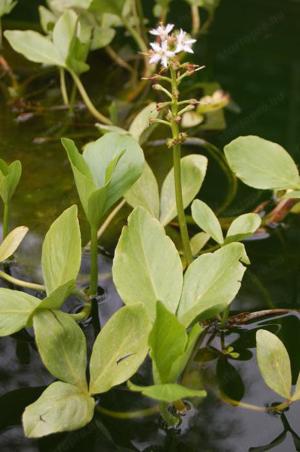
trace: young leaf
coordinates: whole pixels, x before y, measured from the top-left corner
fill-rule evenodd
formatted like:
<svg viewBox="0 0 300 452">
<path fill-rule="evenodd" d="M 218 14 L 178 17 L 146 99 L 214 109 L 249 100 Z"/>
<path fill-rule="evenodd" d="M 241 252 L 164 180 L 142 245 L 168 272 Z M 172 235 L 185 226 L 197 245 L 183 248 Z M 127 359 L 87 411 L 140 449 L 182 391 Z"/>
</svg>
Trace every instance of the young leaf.
<svg viewBox="0 0 300 452">
<path fill-rule="evenodd" d="M 129 305 L 142 302 L 145 306 L 150 317 L 155 319 L 156 300 L 160 300 L 172 313 L 176 311 L 181 294 L 183 277 L 181 260 L 173 242 L 167 237 L 161 224 L 142 208 L 137 207 L 128 218 L 128 226 L 124 227 L 116 249 L 113 264 L 113 279 L 117 289 L 124 303 Z"/>
<path fill-rule="evenodd" d="M 266 330 L 258 330 L 256 334 L 257 352 L 257 361 L 261 373 L 267 386 L 285 399 L 291 399 L 292 378 L 290 359 L 287 351 L 284 345 L 278 337 L 272 333 Z"/>
<path fill-rule="evenodd" d="M 189 267 L 185 274 L 182 294 L 177 314 L 180 322 L 187 326 L 200 317 L 202 319 L 215 316 L 229 305 L 233 300 L 240 288 L 243 275 L 246 269 L 241 262 L 244 258 L 244 245 L 236 242 L 223 247 L 219 250 L 213 253 L 208 253 L 201 256 L 194 261 Z"/>
<path fill-rule="evenodd" d="M 5 30 L 4 35 L 12 47 L 16 52 L 20 53 L 32 62 L 53 66 L 59 66 L 64 67 L 64 62 L 58 50 L 50 40 L 50 39 L 34 31 Z"/>
<path fill-rule="evenodd" d="M 85 337 L 82 331 L 75 321 L 68 314 L 58 311 L 43 310 L 35 313 L 33 317 L 33 324 L 37 346 L 41 357 L 44 364 L 51 374 L 57 378 L 67 383 L 73 384 L 83 390 L 87 390 L 86 374 L 87 354 Z"/>
<path fill-rule="evenodd" d="M 129 189 L 125 195 L 125 198 L 128 204 L 134 208 L 137 207 L 142 207 L 146 209 L 150 214 L 156 218 L 159 218 L 160 203 L 159 196 L 159 190 L 158 186 L 157 181 L 153 172 L 149 165 L 146 162 L 141 176 L 133 186 Z"/>
<path fill-rule="evenodd" d="M 4 203 L 8 203 L 12 197 L 19 183 L 21 177 L 22 171 L 22 166 L 20 161 L 15 161 L 8 165 L 4 160 L 0 159 L 0 195 Z"/>
<path fill-rule="evenodd" d="M 185 328 L 177 319 L 175 315 L 166 309 L 162 303 L 158 302 L 156 308 L 156 317 L 153 328 L 150 334 L 149 339 L 150 352 L 154 367 L 155 383 L 159 384 L 164 383 L 171 383 L 175 382 L 179 375 L 172 375 L 172 368 L 175 361 L 184 354 L 188 339 Z"/>
<path fill-rule="evenodd" d="M 205 177 L 207 168 L 207 158 L 199 155 L 193 155 L 193 154 L 182 158 L 181 162 L 183 202 L 185 209 L 189 205 L 198 193 L 201 187 Z M 161 207 L 160 220 L 163 225 L 166 225 L 172 221 L 177 215 L 175 188 L 174 175 L 174 170 L 172 169 L 168 174 L 162 186 L 161 195 Z"/>
<path fill-rule="evenodd" d="M 210 238 L 210 236 L 208 233 L 204 232 L 201 232 L 196 234 L 191 238 L 190 243 L 191 248 L 193 257 L 194 256 L 197 256 L 198 254 L 203 248 L 206 245 Z"/>
<path fill-rule="evenodd" d="M 39 299 L 20 291 L 16 291 L 8 289 L 0 288 L 0 336 L 6 336 L 14 333 L 20 330 L 26 326 L 29 319 L 39 303 Z"/>
<path fill-rule="evenodd" d="M 279 145 L 256 136 L 246 136 L 237 138 L 225 147 L 224 150 L 227 161 L 232 170 L 245 184 L 258 189 L 282 189 L 299 188 L 300 181 L 297 166 L 286 150 Z"/>
<path fill-rule="evenodd" d="M 70 55 L 74 42 L 77 27 L 78 23 L 78 17 L 76 13 L 70 9 L 66 9 L 56 23 L 53 32 L 53 43 L 60 55 L 66 65 Z"/>
<path fill-rule="evenodd" d="M 255 213 L 245 214 L 240 216 L 233 221 L 228 230 L 226 239 L 231 238 L 237 238 L 239 242 L 241 240 L 252 235 L 260 226 L 262 221 L 260 216 Z"/>
<path fill-rule="evenodd" d="M 51 434 L 66 431 L 70 431 L 80 429 L 89 423 L 93 418 L 95 403 L 94 399 L 86 393 L 81 391 L 78 387 L 61 382 L 54 382 L 45 390 L 37 401 L 27 407 L 24 412 L 22 420 L 26 437 L 31 438 L 39 438 Z"/>
<path fill-rule="evenodd" d="M 141 111 L 137 115 L 131 124 L 129 129 L 129 133 L 136 139 L 139 143 L 144 133 L 151 125 L 151 121 L 157 118 L 159 114 L 156 103 L 154 101 L 148 105 Z"/>
<path fill-rule="evenodd" d="M 3 241 L 0 245 L 0 262 L 4 261 L 14 254 L 23 240 L 28 231 L 28 228 L 24 226 L 20 226 L 11 231 Z"/>
<path fill-rule="evenodd" d="M 202 390 L 194 390 L 183 386 L 178 384 L 171 384 L 153 385 L 148 387 L 135 385 L 128 381 L 128 386 L 131 391 L 136 392 L 141 392 L 145 396 L 155 400 L 170 403 L 183 399 L 196 397 L 198 398 L 202 398 L 206 397 L 206 391 Z"/>
<path fill-rule="evenodd" d="M 224 240 L 222 229 L 218 219 L 214 213 L 209 206 L 202 201 L 198 200 L 195 200 L 192 205 L 192 216 L 197 225 L 205 232 L 209 234 L 218 244 L 223 244 Z"/>
<path fill-rule="evenodd" d="M 81 260 L 81 237 L 79 224 L 77 216 L 77 206 L 73 206 L 64 211 L 52 225 L 47 233 L 43 243 L 42 256 L 42 267 L 47 293 L 49 295 L 56 289 L 72 280 L 76 280 L 80 268 Z"/>
<path fill-rule="evenodd" d="M 53 310 L 60 309 L 67 297 L 73 292 L 75 284 L 75 280 L 70 280 L 64 284 L 53 291 L 52 291 L 50 295 L 49 295 L 41 301 L 36 310 L 36 311 L 46 309 L 51 309 Z"/>
<path fill-rule="evenodd" d="M 106 324 L 99 334 L 94 344 L 90 364 L 90 394 L 98 394 L 103 393 L 115 386 L 127 381 L 138 369 L 143 362 L 148 352 L 148 337 L 150 330 L 150 323 L 145 310 L 141 304 L 133 306 L 126 306 L 117 311 Z"/>
</svg>

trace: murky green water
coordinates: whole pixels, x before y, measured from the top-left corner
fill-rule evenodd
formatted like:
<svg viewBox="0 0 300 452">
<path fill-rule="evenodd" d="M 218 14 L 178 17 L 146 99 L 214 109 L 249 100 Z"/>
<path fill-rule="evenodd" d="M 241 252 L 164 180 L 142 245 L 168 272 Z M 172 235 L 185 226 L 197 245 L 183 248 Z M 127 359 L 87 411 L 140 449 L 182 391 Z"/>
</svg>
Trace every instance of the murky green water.
<svg viewBox="0 0 300 452">
<path fill-rule="evenodd" d="M 206 350 L 206 355 L 198 354 L 186 378 L 204 379 L 211 395 L 198 406 L 191 407 L 178 430 L 168 430 L 155 418 L 133 421 L 115 420 L 98 415 L 88 427 L 77 432 L 58 435 L 37 441 L 24 440 L 20 419 L 24 407 L 35 400 L 52 378 L 42 365 L 31 337 L 24 333 L 1 339 L 0 391 L 0 452 L 21 451 L 147 451 L 236 452 L 272 450 L 282 452 L 300 450 L 299 404 L 295 404 L 282 417 L 230 406 L 216 396 L 216 388 L 220 387 L 233 399 L 261 406 L 276 402 L 273 393 L 268 390 L 258 372 L 255 355 L 255 330 L 262 327 L 277 333 L 284 342 L 292 358 L 294 384 L 300 369 L 300 318 L 293 314 L 264 320 L 241 327 L 236 327 L 222 337 L 227 346 L 231 344 L 240 355 L 238 360 L 227 359 L 220 351 L 221 337 L 215 337 Z M 199 81 L 218 81 L 232 96 L 234 103 L 226 115 L 228 125 L 225 131 L 205 132 L 204 137 L 221 147 L 239 134 L 256 134 L 280 143 L 288 149 L 300 164 L 300 67 L 299 40 L 300 0 L 223 0 L 210 33 L 198 43 L 195 61 L 208 66 L 199 77 Z M 58 138 L 62 135 L 73 137 L 82 143 L 99 136 L 88 114 L 78 112 L 75 120 L 67 119 L 65 111 L 57 108 L 61 103 L 54 71 L 35 78 L 26 92 L 35 94 L 26 106 L 11 108 L 0 96 L 0 156 L 9 161 L 19 158 L 23 165 L 22 182 L 14 200 L 12 225 L 28 225 L 31 231 L 19 254 L 19 263 L 13 267 L 13 272 L 39 280 L 40 245 L 44 234 L 53 220 L 70 204 L 77 201 L 69 165 Z M 232 308 L 239 311 L 276 307 L 300 308 L 300 225 L 298 216 L 292 214 L 284 224 L 269 231 L 270 238 L 247 243 L 247 251 L 254 264 L 248 272 L 242 289 Z M 99 104 L 107 104 L 122 93 L 122 86 L 126 79 L 125 74 L 113 67 L 101 52 L 93 56 L 93 62 L 99 70 L 84 78 L 89 90 Z M 203 189 L 203 196 L 217 207 L 222 203 L 226 187 L 224 177 L 217 165 L 212 163 L 209 168 L 208 179 Z M 112 392 L 101 399 L 103 405 L 118 411 L 140 409 L 143 403 L 137 396 L 120 389 Z M 120 303 L 109 278 L 110 260 L 103 256 L 101 264 L 106 277 L 102 282 L 107 294 L 106 301 L 99 305 L 102 321 Z M 224 214 L 234 215 L 245 209 L 251 209 L 266 195 L 241 187 L 237 199 Z M 161 179 L 168 169 L 169 159 L 165 149 L 146 148 L 147 157 Z M 22 80 L 39 71 L 7 51 L 6 55 Z M 14 18 L 29 21 L 34 18 L 35 2 L 20 2 Z M 117 233 L 125 222 L 125 213 L 113 223 L 113 232 L 105 237 L 103 247 L 112 252 Z M 185 27 L 186 17 L 178 24 L 180 2 L 176 0 L 172 13 L 177 24 Z M 141 372 L 141 381 L 147 381 L 147 364 Z M 83 262 L 82 284 L 84 285 L 87 262 Z M 86 225 L 81 214 L 82 231 L 86 238 Z M 118 107 L 121 114 L 128 109 L 123 104 Z M 87 335 L 92 334 L 91 326 L 86 326 Z"/>
</svg>

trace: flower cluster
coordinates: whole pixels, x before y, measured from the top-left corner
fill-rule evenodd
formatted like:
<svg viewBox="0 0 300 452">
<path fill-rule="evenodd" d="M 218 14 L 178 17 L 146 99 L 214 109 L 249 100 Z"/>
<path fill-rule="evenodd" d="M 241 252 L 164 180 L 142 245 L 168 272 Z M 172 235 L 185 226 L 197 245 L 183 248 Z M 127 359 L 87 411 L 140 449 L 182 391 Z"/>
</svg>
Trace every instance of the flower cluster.
<svg viewBox="0 0 300 452">
<path fill-rule="evenodd" d="M 150 44 L 152 49 L 150 53 L 150 63 L 153 64 L 161 63 L 163 67 L 167 68 L 169 64 L 169 60 L 171 59 L 181 52 L 194 53 L 192 47 L 196 40 L 190 38 L 186 32 L 182 30 L 173 32 L 174 26 L 173 24 L 168 24 L 165 26 L 161 24 L 157 28 L 150 31 L 151 34 L 157 37 L 157 41 Z"/>
</svg>

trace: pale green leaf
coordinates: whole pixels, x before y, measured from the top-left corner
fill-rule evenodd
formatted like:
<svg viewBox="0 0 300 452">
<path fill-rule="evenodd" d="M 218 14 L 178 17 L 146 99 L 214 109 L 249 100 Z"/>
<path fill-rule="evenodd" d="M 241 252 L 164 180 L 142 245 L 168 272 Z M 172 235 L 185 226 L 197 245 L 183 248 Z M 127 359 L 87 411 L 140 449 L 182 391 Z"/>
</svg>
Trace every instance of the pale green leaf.
<svg viewBox="0 0 300 452">
<path fill-rule="evenodd" d="M 197 225 L 205 232 L 211 236 L 217 243 L 222 244 L 224 240 L 222 229 L 218 219 L 210 207 L 204 202 L 199 200 L 195 200 L 192 205 L 192 216 Z"/>
<path fill-rule="evenodd" d="M 24 226 L 20 226 L 11 231 L 6 237 L 0 245 L 0 262 L 4 261 L 14 254 L 23 240 L 28 231 L 28 228 Z"/>
<path fill-rule="evenodd" d="M 203 156 L 191 154 L 181 159 L 181 168 L 182 190 L 184 208 L 188 207 L 188 206 L 199 192 L 205 177 L 207 168 L 207 158 Z M 174 168 L 168 174 L 162 186 L 161 195 L 161 205 L 160 220 L 163 225 L 170 223 L 177 215 L 176 200 L 174 174 Z"/>
<path fill-rule="evenodd" d="M 291 395 L 292 381 L 291 366 L 288 353 L 284 345 L 278 337 L 272 333 L 266 330 L 258 330 L 256 334 L 257 352 L 257 360 L 260 371 L 267 386 L 285 399 L 290 399 Z"/>
<path fill-rule="evenodd" d="M 300 190 L 292 190 L 288 192 L 283 196 L 283 198 L 288 199 L 299 199 L 300 197 Z"/>
<path fill-rule="evenodd" d="M 256 136 L 248 136 L 244 137 L 239 137 L 226 146 L 224 150 L 227 161 L 232 170 L 245 184 L 258 189 L 287 189 L 299 187 L 299 175 L 297 167 L 294 161 L 284 148 L 279 145 Z"/>
<path fill-rule="evenodd" d="M 232 302 L 240 288 L 243 275 L 246 269 L 240 262 L 244 257 L 244 246 L 239 243 L 233 243 L 223 247 L 219 250 L 213 253 L 208 253 L 201 256 L 194 261 L 188 268 L 184 277 L 183 291 L 178 310 L 178 318 L 184 325 L 188 326 L 198 318 L 208 318 L 209 315 L 215 315 L 223 310 Z"/>
<path fill-rule="evenodd" d="M 55 47 L 59 53 L 62 59 L 66 65 L 72 49 L 76 35 L 76 33 L 78 22 L 78 17 L 76 13 L 70 9 L 66 9 L 56 23 L 53 32 L 53 43 Z"/>
<path fill-rule="evenodd" d="M 151 318 L 155 319 L 156 301 L 160 301 L 172 312 L 176 312 L 182 289 L 182 264 L 174 243 L 166 235 L 163 226 L 144 209 L 137 207 L 128 218 L 128 226 L 124 227 L 116 249 L 113 264 L 113 279 L 117 289 L 124 303 L 128 305 L 143 302 Z"/>
<path fill-rule="evenodd" d="M 98 394 L 106 392 L 113 387 L 126 381 L 133 375 L 134 375 L 146 357 L 148 350 L 148 336 L 151 328 L 149 320 L 143 305 L 139 304 L 134 306 L 126 306 L 117 311 L 105 325 L 99 334 L 94 344 L 90 364 L 90 394 Z"/>
<path fill-rule="evenodd" d="M 50 40 L 50 39 L 34 31 L 30 31 L 6 30 L 4 34 L 6 38 L 15 51 L 22 54 L 24 56 L 29 60 L 33 62 L 53 66 L 59 66 L 64 67 L 64 62 L 58 50 Z"/>
<path fill-rule="evenodd" d="M 210 237 L 211 236 L 207 233 L 205 232 L 201 232 L 196 234 L 191 238 L 190 243 L 192 254 L 193 256 L 197 256 L 199 253 L 207 243 L 209 241 Z"/>
<path fill-rule="evenodd" d="M 39 303 L 38 299 L 26 293 L 3 288 L 0 288 L 0 336 L 6 336 L 14 333 L 20 330 L 26 326 L 32 314 Z"/>
<path fill-rule="evenodd" d="M 46 34 L 51 33 L 57 20 L 57 16 L 51 11 L 43 6 L 40 5 L 38 9 L 39 10 L 39 14 L 41 26 L 43 30 Z"/>
<path fill-rule="evenodd" d="M 21 177 L 22 171 L 22 166 L 20 161 L 15 161 L 8 165 L 4 160 L 0 159 L 0 195 L 4 203 L 8 203 L 12 197 L 19 183 Z"/>
<path fill-rule="evenodd" d="M 125 4 L 126 0 L 91 0 L 89 9 L 93 12 L 100 14 L 108 13 L 117 15 L 118 16 L 122 16 L 123 9 Z"/>
<path fill-rule="evenodd" d="M 37 401 L 26 407 L 22 418 L 25 435 L 29 438 L 39 438 L 50 434 L 76 430 L 81 428 L 88 424 L 92 419 L 94 414 L 95 400 L 87 393 L 82 391 L 75 386 L 61 382 L 54 382 L 45 390 Z"/>
<path fill-rule="evenodd" d="M 158 117 L 159 113 L 157 109 L 157 105 L 154 101 L 148 105 L 141 111 L 137 115 L 131 124 L 129 130 L 129 132 L 139 143 L 144 133 L 150 126 L 152 121 Z"/>
<path fill-rule="evenodd" d="M 53 291 L 52 290 L 51 294 L 41 301 L 37 308 L 37 310 L 46 309 L 60 309 L 67 297 L 74 291 L 75 285 L 75 280 L 71 280 L 60 286 Z"/>
<path fill-rule="evenodd" d="M 77 216 L 77 206 L 73 206 L 65 210 L 51 226 L 47 233 L 43 243 L 42 256 L 42 264 L 43 274 L 48 295 L 52 293 L 54 290 L 72 280 L 76 280 L 80 268 L 81 260 L 81 237 L 79 224 Z"/>
<path fill-rule="evenodd" d="M 238 241 L 247 237 L 251 236 L 260 226 L 262 221 L 260 216 L 255 213 L 245 214 L 240 216 L 233 221 L 228 230 L 226 238 L 233 238 L 237 237 Z"/>
<path fill-rule="evenodd" d="M 156 309 L 156 317 L 153 328 L 150 334 L 149 338 L 150 352 L 153 364 L 155 370 L 154 374 L 155 376 L 154 380 L 156 384 L 167 383 L 171 383 L 175 382 L 178 376 L 177 374 L 173 375 L 172 370 L 172 366 L 177 359 L 183 355 L 187 344 L 188 338 L 185 328 L 178 320 L 175 315 L 166 309 L 162 303 L 158 302 Z"/>
<path fill-rule="evenodd" d="M 159 198 L 159 190 L 156 178 L 150 166 L 146 162 L 141 176 L 133 186 L 129 189 L 125 195 L 125 199 L 130 206 L 134 207 L 142 207 L 146 209 L 150 214 L 156 218 L 159 218 L 160 201 Z"/>
<path fill-rule="evenodd" d="M 0 19 L 5 15 L 10 13 L 17 4 L 17 1 L 9 0 L 0 0 Z"/>
<path fill-rule="evenodd" d="M 86 375 L 87 353 L 85 337 L 81 329 L 69 314 L 58 311 L 43 310 L 35 313 L 33 317 L 33 324 L 37 346 L 41 357 L 44 364 L 51 374 L 57 378 L 67 383 L 73 384 L 85 390 L 87 389 Z"/>
<path fill-rule="evenodd" d="M 137 386 L 128 381 L 128 386 L 131 391 L 136 392 L 141 392 L 143 395 L 152 399 L 169 403 L 172 403 L 179 400 L 189 398 L 202 398 L 206 397 L 206 391 L 202 390 L 194 390 L 178 384 L 167 384 L 148 386 Z"/>
</svg>

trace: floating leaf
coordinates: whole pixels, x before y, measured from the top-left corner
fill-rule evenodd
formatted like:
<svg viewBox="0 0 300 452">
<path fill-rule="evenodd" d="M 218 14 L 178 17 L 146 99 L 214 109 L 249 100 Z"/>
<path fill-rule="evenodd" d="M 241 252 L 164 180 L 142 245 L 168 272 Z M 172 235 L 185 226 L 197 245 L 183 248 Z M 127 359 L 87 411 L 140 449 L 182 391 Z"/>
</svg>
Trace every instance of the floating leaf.
<svg viewBox="0 0 300 452">
<path fill-rule="evenodd" d="M 181 159 L 181 171 L 182 185 L 183 203 L 185 209 L 189 205 L 198 193 L 201 187 L 205 177 L 207 168 L 207 158 L 199 155 L 195 155 L 191 154 Z M 160 220 L 163 225 L 166 225 L 172 221 L 177 215 L 176 200 L 174 176 L 174 168 L 168 174 L 162 186 L 161 195 L 161 207 Z"/>
<path fill-rule="evenodd" d="M 97 394 L 104 393 L 113 387 L 126 381 L 133 375 L 134 375 L 146 357 L 148 350 L 148 337 L 150 330 L 150 322 L 143 306 L 141 304 L 133 306 L 126 306 L 117 311 L 106 324 L 99 334 L 94 344 L 90 365 L 90 394 Z"/>
<path fill-rule="evenodd" d="M 197 225 L 205 232 L 211 236 L 217 243 L 222 244 L 224 240 L 222 229 L 218 219 L 210 207 L 202 201 L 198 200 L 195 200 L 192 205 L 192 216 Z"/>
<path fill-rule="evenodd" d="M 9 43 L 16 52 L 20 53 L 32 62 L 53 66 L 65 67 L 65 63 L 58 50 L 54 45 L 49 38 L 42 35 L 34 31 L 5 30 L 4 34 Z"/>
<path fill-rule="evenodd" d="M 291 395 L 292 379 L 290 359 L 287 351 L 284 345 L 278 337 L 272 333 L 266 330 L 258 330 L 256 334 L 257 352 L 257 361 L 261 373 L 267 386 L 285 399 L 290 399 Z"/>
<path fill-rule="evenodd" d="M 299 188 L 300 183 L 298 170 L 296 164 L 284 148 L 279 145 L 256 136 L 247 136 L 238 138 L 226 146 L 224 150 L 227 161 L 232 170 L 245 184 L 258 189 L 282 189 Z"/>
<path fill-rule="evenodd" d="M 32 314 L 40 302 L 37 298 L 20 291 L 16 291 L 8 289 L 0 288 L 0 336 L 6 336 L 14 333 L 20 330 L 26 326 Z"/>
<path fill-rule="evenodd" d="M 245 214 L 240 216 L 233 221 L 228 230 L 226 240 L 229 239 L 239 241 L 244 239 L 252 235 L 260 226 L 262 221 L 260 216 L 255 213 Z"/>
<path fill-rule="evenodd" d="M 128 204 L 134 208 L 137 207 L 142 207 L 146 209 L 150 214 L 156 218 L 159 218 L 160 203 L 159 196 L 159 190 L 157 182 L 152 170 L 146 162 L 141 176 L 133 186 L 129 189 L 125 195 L 125 198 Z"/>
<path fill-rule="evenodd" d="M 150 317 L 154 319 L 155 315 L 156 303 L 159 299 L 171 312 L 176 312 L 182 289 L 182 265 L 178 252 L 170 238 L 166 236 L 163 226 L 146 211 L 138 206 L 128 218 L 128 226 L 124 227 L 116 249 L 113 264 L 113 278 L 117 289 L 124 303 L 129 305 L 142 302 L 145 306 Z"/>
<path fill-rule="evenodd" d="M 246 269 L 241 263 L 244 257 L 244 246 L 239 243 L 233 243 L 223 247 L 219 250 L 213 253 L 208 253 L 201 256 L 192 263 L 187 270 L 184 277 L 183 291 L 178 310 L 178 318 L 184 325 L 188 326 L 198 318 L 204 319 L 217 314 L 225 309 L 233 300 L 239 290 L 244 273 Z"/>
<path fill-rule="evenodd" d="M 27 407 L 24 412 L 22 420 L 26 437 L 31 438 L 39 438 L 51 434 L 66 431 L 70 431 L 79 429 L 83 427 L 91 421 L 94 413 L 95 401 L 88 393 L 81 391 L 78 387 L 61 382 L 54 382 L 45 390 L 37 401 Z"/>
<path fill-rule="evenodd" d="M 37 346 L 42 360 L 49 372 L 57 378 L 67 383 L 73 384 L 79 387 L 83 390 L 87 390 L 86 374 L 87 354 L 85 337 L 81 329 L 69 314 L 58 311 L 43 310 L 35 313 L 33 319 L 33 324 Z"/>
<path fill-rule="evenodd" d="M 141 392 L 143 395 L 152 399 L 164 402 L 171 403 L 182 399 L 198 397 L 198 398 L 202 398 L 206 397 L 206 391 L 202 390 L 198 390 L 190 389 L 181 385 L 177 384 L 171 384 L 153 385 L 148 387 L 135 385 L 128 381 L 128 386 L 131 391 L 136 392 Z"/>
<path fill-rule="evenodd" d="M 43 243 L 42 256 L 42 267 L 47 293 L 50 294 L 56 289 L 72 280 L 76 280 L 80 268 L 81 260 L 81 240 L 80 229 L 77 214 L 77 206 L 74 205 L 63 212 L 54 222 L 47 233 Z"/>
<path fill-rule="evenodd" d="M 6 237 L 0 245 L 0 262 L 4 261 L 13 255 L 23 240 L 28 231 L 28 228 L 24 226 L 20 226 L 11 231 Z"/>
</svg>

